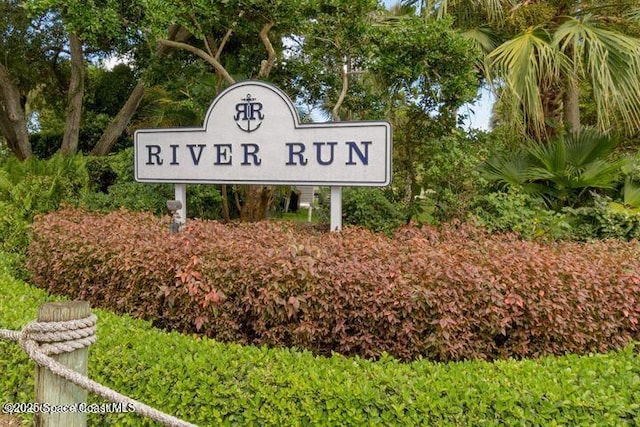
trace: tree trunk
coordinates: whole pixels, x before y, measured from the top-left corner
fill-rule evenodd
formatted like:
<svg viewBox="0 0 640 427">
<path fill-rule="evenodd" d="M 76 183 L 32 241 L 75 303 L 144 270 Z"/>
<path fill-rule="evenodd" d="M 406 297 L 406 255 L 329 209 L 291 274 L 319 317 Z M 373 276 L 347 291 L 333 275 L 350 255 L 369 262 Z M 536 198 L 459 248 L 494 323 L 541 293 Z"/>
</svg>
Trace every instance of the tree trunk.
<svg viewBox="0 0 640 427">
<path fill-rule="evenodd" d="M 540 85 L 540 93 L 542 108 L 543 123 L 537 123 L 530 120 L 527 124 L 527 134 L 537 141 L 542 142 L 547 140 L 556 136 L 562 123 L 562 101 L 563 91 L 560 85 L 556 83 Z"/>
<path fill-rule="evenodd" d="M 71 76 L 69 88 L 67 112 L 64 135 L 62 145 L 60 149 L 61 153 L 67 155 L 75 154 L 78 149 L 80 127 L 82 111 L 84 91 L 84 69 L 82 45 L 78 36 L 70 33 L 69 38 L 71 53 Z"/>
<path fill-rule="evenodd" d="M 108 154 L 117 140 L 125 129 L 127 125 L 137 110 L 140 103 L 144 96 L 146 86 L 144 80 L 139 80 L 125 103 L 116 116 L 112 120 L 107 128 L 101 136 L 98 142 L 91 151 L 91 154 L 97 156 L 104 156 Z"/>
<path fill-rule="evenodd" d="M 4 65 L 0 63 L 0 131 L 6 140 L 8 146 L 12 151 L 20 160 L 24 160 L 32 155 L 32 148 L 29 139 L 24 109 L 20 101 L 20 95 L 18 90 L 12 81 L 8 71 Z"/>
<path fill-rule="evenodd" d="M 572 79 L 568 79 L 563 96 L 563 120 L 565 128 L 568 132 L 577 132 L 580 128 L 579 92 L 576 82 Z"/>
<path fill-rule="evenodd" d="M 272 202 L 275 187 L 271 186 L 266 186 L 248 185 L 243 188 L 245 195 L 242 206 L 241 205 L 240 217 L 241 221 L 250 222 L 258 221 L 265 218 Z"/>
<path fill-rule="evenodd" d="M 225 222 L 231 222 L 229 207 L 228 192 L 228 188 L 226 184 L 222 184 L 221 186 L 222 206 L 222 217 Z"/>
</svg>

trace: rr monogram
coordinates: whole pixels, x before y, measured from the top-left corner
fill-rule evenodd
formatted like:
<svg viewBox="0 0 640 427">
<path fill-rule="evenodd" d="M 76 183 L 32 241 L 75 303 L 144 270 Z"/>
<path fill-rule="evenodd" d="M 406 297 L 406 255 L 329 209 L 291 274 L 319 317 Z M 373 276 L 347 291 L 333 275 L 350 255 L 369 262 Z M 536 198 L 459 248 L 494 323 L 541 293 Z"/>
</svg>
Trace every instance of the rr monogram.
<svg viewBox="0 0 640 427">
<path fill-rule="evenodd" d="M 264 116 L 262 112 L 263 104 L 259 102 L 252 102 L 257 100 L 250 95 L 252 94 L 247 94 L 247 96 L 241 100 L 245 102 L 237 103 L 235 107 L 236 112 L 234 116 L 237 125 L 242 131 L 250 133 L 258 129 L 262 123 Z M 257 124 L 252 129 L 252 122 L 257 122 Z"/>
</svg>

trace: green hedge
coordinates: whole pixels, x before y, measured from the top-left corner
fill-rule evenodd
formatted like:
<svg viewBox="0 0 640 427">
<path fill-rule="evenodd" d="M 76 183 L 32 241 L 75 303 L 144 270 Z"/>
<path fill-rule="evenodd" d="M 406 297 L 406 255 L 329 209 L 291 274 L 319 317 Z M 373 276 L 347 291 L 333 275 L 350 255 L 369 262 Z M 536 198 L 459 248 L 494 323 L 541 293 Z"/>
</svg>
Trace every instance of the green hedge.
<svg viewBox="0 0 640 427">
<path fill-rule="evenodd" d="M 333 426 L 392 425 L 405 426 L 418 425 L 449 426 L 472 425 L 603 425 L 612 426 L 637 425 L 640 413 L 640 355 L 633 344 L 618 352 L 521 361 L 471 362 L 443 364 L 422 360 L 404 364 L 388 356 L 376 362 L 340 356 L 320 357 L 305 351 L 221 344 L 212 340 L 165 332 L 152 328 L 148 322 L 116 316 L 107 311 L 95 310 L 98 316 L 98 340 L 90 350 L 89 374 L 93 379 L 139 400 L 201 426 L 224 425 L 308 425 Z M 42 291 L 12 278 L 0 253 L 0 327 L 16 329 L 35 318 L 38 305 L 52 299 Z M 0 402 L 33 402 L 33 367 L 15 343 L 0 341 Z M 133 414 L 89 415 L 88 425 L 154 425 Z M 90 402 L 102 403 L 91 396 Z"/>
</svg>

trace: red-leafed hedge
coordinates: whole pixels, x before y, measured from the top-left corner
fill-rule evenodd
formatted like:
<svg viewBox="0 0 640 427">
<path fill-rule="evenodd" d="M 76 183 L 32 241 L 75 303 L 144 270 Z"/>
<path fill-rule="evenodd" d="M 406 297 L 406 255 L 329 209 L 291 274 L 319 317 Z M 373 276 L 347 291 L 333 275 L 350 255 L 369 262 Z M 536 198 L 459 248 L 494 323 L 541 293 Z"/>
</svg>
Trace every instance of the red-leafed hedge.
<svg viewBox="0 0 640 427">
<path fill-rule="evenodd" d="M 406 227 L 391 238 L 352 227 L 340 233 L 321 234 L 285 223 L 227 224 L 192 220 L 181 234 L 169 234 L 166 220 L 143 214 L 121 211 L 105 215 L 69 209 L 35 219 L 28 264 L 36 284 L 52 292 L 89 300 L 93 305 L 154 320 L 157 325 L 177 330 L 203 333 L 221 340 L 260 345 L 295 346 L 326 355 L 332 351 L 375 358 L 384 351 L 402 359 L 427 358 L 446 361 L 473 358 L 535 357 L 545 354 L 580 353 L 609 350 L 639 339 L 640 299 L 640 245 L 636 242 L 611 241 L 544 244 L 521 240 L 512 235 L 491 235 L 469 225 L 449 225 L 439 229 Z"/>
</svg>

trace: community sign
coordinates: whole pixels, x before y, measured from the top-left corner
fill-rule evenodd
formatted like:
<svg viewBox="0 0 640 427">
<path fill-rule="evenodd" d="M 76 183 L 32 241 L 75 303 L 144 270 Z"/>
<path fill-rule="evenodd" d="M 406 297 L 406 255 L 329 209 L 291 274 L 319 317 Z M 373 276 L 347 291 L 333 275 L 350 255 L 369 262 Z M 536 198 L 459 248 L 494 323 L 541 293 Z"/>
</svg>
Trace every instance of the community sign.
<svg viewBox="0 0 640 427">
<path fill-rule="evenodd" d="M 247 184 L 338 186 L 387 186 L 391 180 L 391 125 L 384 121 L 301 123 L 295 106 L 285 93 L 273 85 L 260 81 L 246 81 L 228 87 L 214 99 L 205 117 L 203 128 L 150 129 L 135 131 L 135 178 L 139 182 Z"/>
</svg>

